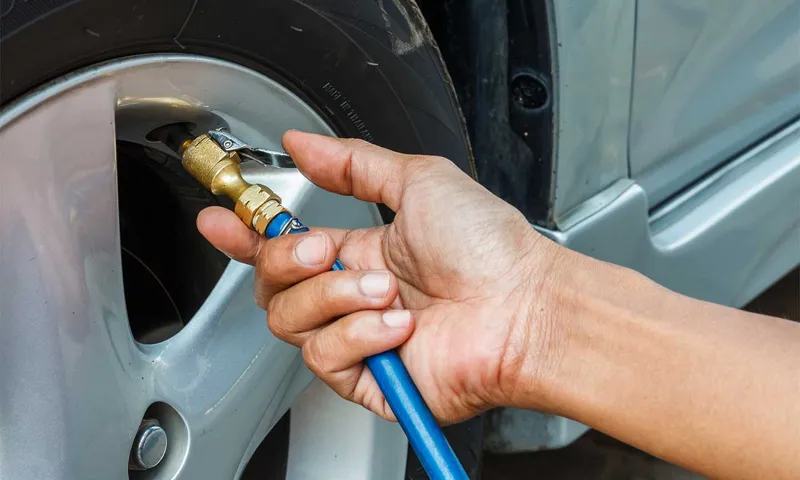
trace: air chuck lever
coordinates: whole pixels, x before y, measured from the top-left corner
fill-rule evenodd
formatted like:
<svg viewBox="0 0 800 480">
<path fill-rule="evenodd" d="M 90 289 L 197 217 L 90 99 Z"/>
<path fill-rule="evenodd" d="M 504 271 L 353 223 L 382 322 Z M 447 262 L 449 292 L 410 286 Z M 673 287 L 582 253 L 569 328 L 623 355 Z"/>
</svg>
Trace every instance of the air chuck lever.
<svg viewBox="0 0 800 480">
<path fill-rule="evenodd" d="M 293 166 L 291 159 L 284 153 L 255 148 L 248 145 L 224 130 L 213 130 L 194 139 L 184 127 L 170 126 L 160 132 L 161 139 L 166 145 L 180 153 L 184 168 L 214 194 L 227 196 L 235 202 L 234 212 L 248 227 L 269 238 L 287 234 L 303 233 L 310 231 L 281 204 L 281 199 L 270 189 L 264 185 L 250 184 L 242 177 L 240 167 L 241 160 L 240 156 L 273 166 Z M 367 358 L 365 362 L 374 377 L 429 477 L 434 480 L 464 480 L 468 478 L 443 433 L 419 392 L 397 353 L 393 350 Z M 332 270 L 345 270 L 338 258 L 334 263 Z"/>
</svg>

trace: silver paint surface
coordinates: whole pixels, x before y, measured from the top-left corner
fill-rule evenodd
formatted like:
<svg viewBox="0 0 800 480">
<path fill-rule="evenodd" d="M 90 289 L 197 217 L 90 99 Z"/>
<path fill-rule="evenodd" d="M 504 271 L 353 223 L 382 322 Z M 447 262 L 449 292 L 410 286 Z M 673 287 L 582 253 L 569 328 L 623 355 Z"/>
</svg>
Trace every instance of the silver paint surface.
<svg viewBox="0 0 800 480">
<path fill-rule="evenodd" d="M 556 172 L 554 210 L 555 223 L 560 227 L 566 212 L 619 179 L 628 176 L 628 137 L 635 3 L 627 0 L 608 0 L 603 2 L 551 1 L 550 8 L 554 9 L 556 42 L 555 52 L 556 78 Z"/>
<path fill-rule="evenodd" d="M 711 177 L 698 188 L 663 205 L 664 213 L 655 212 L 651 220 L 648 216 L 647 196 L 642 187 L 634 183 L 610 200 L 606 207 L 562 232 L 543 232 L 565 245 L 600 259 L 635 269 L 664 286 L 692 297 L 735 307 L 743 306 L 800 262 L 800 122 L 795 122 L 764 143 L 734 160 L 731 167 Z"/>
<path fill-rule="evenodd" d="M 630 158 L 631 175 L 647 193 L 650 206 L 654 206 L 710 170 L 773 132 L 800 115 L 800 0 L 648 0 L 637 2 L 633 89 L 631 99 Z"/>
<path fill-rule="evenodd" d="M 800 0 L 732 0 L 723 4 L 712 0 L 659 0 L 637 1 L 614 0 L 602 2 L 549 2 L 555 18 L 556 175 L 553 217 L 559 229 L 568 212 L 619 179 L 630 177 L 645 189 L 651 209 L 727 160 L 766 139 L 800 114 Z"/>
</svg>

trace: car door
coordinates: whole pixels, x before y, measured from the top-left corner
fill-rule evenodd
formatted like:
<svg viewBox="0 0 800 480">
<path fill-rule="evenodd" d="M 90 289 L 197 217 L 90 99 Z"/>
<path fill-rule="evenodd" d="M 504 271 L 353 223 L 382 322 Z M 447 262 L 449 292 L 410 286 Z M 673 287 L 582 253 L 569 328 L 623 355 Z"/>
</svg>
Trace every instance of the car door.
<svg viewBox="0 0 800 480">
<path fill-rule="evenodd" d="M 650 205 L 655 206 L 731 157 L 785 125 L 800 112 L 800 2 L 796 0 L 647 0 L 636 3 L 629 147 L 630 175 L 646 190 Z"/>
</svg>

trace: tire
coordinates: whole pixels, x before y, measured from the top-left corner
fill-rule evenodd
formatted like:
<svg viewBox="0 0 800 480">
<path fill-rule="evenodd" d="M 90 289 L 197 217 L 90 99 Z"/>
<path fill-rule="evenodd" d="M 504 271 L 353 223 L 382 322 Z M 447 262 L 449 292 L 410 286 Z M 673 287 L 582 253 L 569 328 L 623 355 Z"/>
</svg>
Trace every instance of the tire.
<svg viewBox="0 0 800 480">
<path fill-rule="evenodd" d="M 0 4 L 0 101 L 4 107 L 37 87 L 72 71 L 115 58 L 146 53 L 191 53 L 224 59 L 252 68 L 280 81 L 311 105 L 342 137 L 357 137 L 400 152 L 444 156 L 475 178 L 475 171 L 464 123 L 452 86 L 432 35 L 413 0 L 380 1 L 354 0 L 291 2 L 270 2 L 251 0 L 175 0 L 169 3 L 146 0 L 31 0 L 27 2 L 4 0 Z M 445 429 L 453 447 L 472 478 L 479 476 L 481 418 Z M 407 477 L 412 480 L 425 478 L 411 452 Z M 384 212 L 384 220 L 391 221 L 391 212 Z"/>
</svg>

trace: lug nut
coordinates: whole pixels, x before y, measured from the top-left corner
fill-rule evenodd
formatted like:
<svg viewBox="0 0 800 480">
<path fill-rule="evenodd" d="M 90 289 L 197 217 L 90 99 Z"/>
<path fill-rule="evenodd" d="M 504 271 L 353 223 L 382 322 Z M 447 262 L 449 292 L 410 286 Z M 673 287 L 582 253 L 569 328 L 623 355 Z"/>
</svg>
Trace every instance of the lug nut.
<svg viewBox="0 0 800 480">
<path fill-rule="evenodd" d="M 141 424 L 134 439 L 129 459 L 129 470 L 145 470 L 153 468 L 157 466 L 165 456 L 167 448 L 167 434 L 156 419 L 144 419 Z"/>
</svg>

